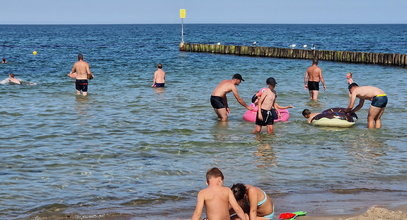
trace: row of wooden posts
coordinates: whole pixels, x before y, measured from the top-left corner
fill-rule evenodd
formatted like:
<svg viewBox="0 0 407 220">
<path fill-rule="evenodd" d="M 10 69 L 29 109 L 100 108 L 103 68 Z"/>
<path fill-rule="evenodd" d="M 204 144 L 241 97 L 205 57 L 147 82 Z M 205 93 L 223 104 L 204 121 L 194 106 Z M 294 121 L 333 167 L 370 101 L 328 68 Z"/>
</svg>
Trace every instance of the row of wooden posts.
<svg viewBox="0 0 407 220">
<path fill-rule="evenodd" d="M 355 63 L 372 64 L 387 65 L 405 67 L 407 66 L 407 54 L 385 53 L 356 52 L 350 51 L 341 51 L 319 50 L 297 49 L 269 47 L 247 46 L 224 45 L 204 44 L 180 43 L 180 51 L 191 52 L 218 53 L 219 54 L 228 54 L 246 56 L 269 57 L 277 58 L 300 59 L 315 59 L 329 61 Z"/>
</svg>

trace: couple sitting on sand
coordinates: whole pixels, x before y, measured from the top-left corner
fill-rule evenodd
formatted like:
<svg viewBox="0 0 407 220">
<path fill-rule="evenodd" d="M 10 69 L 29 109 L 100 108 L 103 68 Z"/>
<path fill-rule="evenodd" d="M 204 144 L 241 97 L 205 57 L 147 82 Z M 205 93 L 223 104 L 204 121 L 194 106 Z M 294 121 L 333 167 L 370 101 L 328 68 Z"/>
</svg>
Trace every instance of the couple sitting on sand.
<svg viewBox="0 0 407 220">
<path fill-rule="evenodd" d="M 244 220 L 255 219 L 273 219 L 274 213 L 274 205 L 271 198 L 262 190 L 259 188 L 254 186 L 241 184 L 242 183 L 235 184 L 230 188 L 223 186 L 224 177 L 221 171 L 217 168 L 212 168 L 206 172 L 206 180 L 208 187 L 202 190 L 198 194 L 196 207 L 191 220 L 199 220 L 201 217 L 203 208 L 205 205 L 207 219 L 240 219 Z M 230 208 L 231 208 L 235 211 L 233 212 Z"/>
</svg>

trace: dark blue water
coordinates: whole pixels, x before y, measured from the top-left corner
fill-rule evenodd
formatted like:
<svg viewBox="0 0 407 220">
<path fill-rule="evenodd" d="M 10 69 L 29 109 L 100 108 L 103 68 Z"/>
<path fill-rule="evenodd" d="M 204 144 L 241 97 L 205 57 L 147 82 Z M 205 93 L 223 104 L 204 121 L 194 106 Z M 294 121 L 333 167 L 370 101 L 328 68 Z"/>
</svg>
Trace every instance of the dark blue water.
<svg viewBox="0 0 407 220">
<path fill-rule="evenodd" d="M 320 62 L 329 90 L 320 93 L 320 103 L 310 103 L 302 82 L 305 69 L 310 61 L 260 58 L 178 52 L 180 25 L 90 25 L 24 26 L 2 25 L 0 29 L 0 57 L 5 57 L 10 63 L 0 65 L 0 80 L 5 79 L 11 71 L 24 81 L 23 85 L 0 84 L 0 218 L 8 219 L 39 216 L 52 218 L 65 215 L 113 219 L 117 217 L 150 219 L 165 216 L 172 218 L 187 218 L 192 214 L 198 190 L 205 187 L 204 175 L 207 169 L 217 165 L 225 173 L 225 185 L 240 182 L 258 185 L 274 198 L 277 212 L 304 210 L 316 215 L 350 213 L 375 204 L 392 206 L 403 203 L 407 194 L 406 151 L 407 135 L 405 131 L 407 70 L 403 68 L 326 62 Z M 197 25 L 185 25 L 186 42 L 249 45 L 255 40 L 261 46 L 317 45 L 317 49 L 397 53 L 407 53 L 407 25 Z M 266 77 L 274 76 L 278 82 L 278 101 L 280 105 L 294 104 L 289 122 L 275 125 L 275 135 L 251 135 L 254 125 L 240 119 L 245 110 L 229 95 L 231 113 L 229 123 L 225 126 L 218 123 L 209 102 L 210 93 L 219 81 L 230 78 L 234 73 L 241 73 L 246 81 L 239 86 L 239 92 L 247 103 L 256 90 L 264 86 Z M 327 129 L 308 126 L 300 113 L 305 107 L 317 111 L 338 106 L 346 107 L 348 101 L 345 74 L 350 71 L 359 84 L 379 86 L 388 94 L 390 101 L 383 118 L 383 129 L 370 131 L 365 128 L 368 104 L 358 113 L 360 118 L 355 127 L 347 129 Z M 74 82 L 66 76 L 80 51 L 84 55 L 96 77 L 89 85 L 89 97 L 75 96 Z M 163 63 L 167 76 L 167 86 L 163 91 L 150 88 L 156 63 Z"/>
</svg>

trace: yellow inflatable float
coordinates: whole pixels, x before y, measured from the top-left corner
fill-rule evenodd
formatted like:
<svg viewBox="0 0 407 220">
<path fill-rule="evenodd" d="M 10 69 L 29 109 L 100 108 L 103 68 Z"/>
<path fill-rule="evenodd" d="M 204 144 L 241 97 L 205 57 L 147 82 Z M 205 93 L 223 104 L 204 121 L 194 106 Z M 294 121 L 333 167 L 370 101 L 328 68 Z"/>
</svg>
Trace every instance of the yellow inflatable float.
<svg viewBox="0 0 407 220">
<path fill-rule="evenodd" d="M 344 127 L 344 128 L 353 126 L 358 118 L 356 114 L 354 113 L 350 114 L 345 112 L 346 108 L 332 108 L 330 109 L 324 110 L 322 113 L 317 115 L 312 119 L 311 124 L 315 126 L 336 127 Z"/>
</svg>

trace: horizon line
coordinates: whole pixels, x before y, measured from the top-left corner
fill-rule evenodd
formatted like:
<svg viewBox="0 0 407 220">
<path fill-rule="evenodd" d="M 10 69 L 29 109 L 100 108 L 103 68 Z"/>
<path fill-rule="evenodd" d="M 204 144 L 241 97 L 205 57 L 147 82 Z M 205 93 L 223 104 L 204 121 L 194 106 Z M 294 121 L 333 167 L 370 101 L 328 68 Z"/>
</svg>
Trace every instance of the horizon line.
<svg viewBox="0 0 407 220">
<path fill-rule="evenodd" d="M 220 23 L 204 22 L 193 22 L 191 23 L 184 23 L 184 25 L 191 24 L 224 24 L 239 25 L 243 24 L 248 25 L 406 25 L 407 23 L 238 23 L 240 22 L 232 23 L 234 22 L 229 23 L 225 23 L 219 22 Z M 0 22 L 0 25 L 178 25 L 181 23 L 7 23 L 1 24 Z"/>
</svg>

